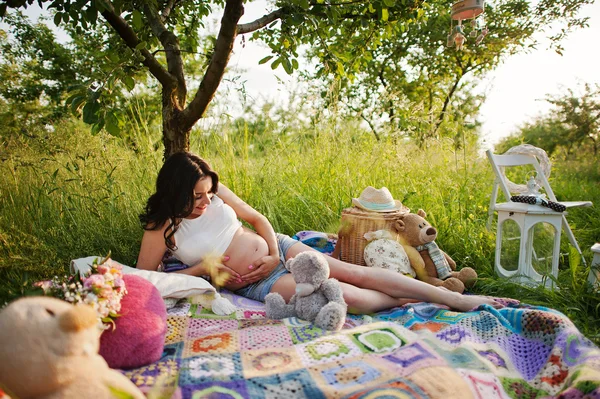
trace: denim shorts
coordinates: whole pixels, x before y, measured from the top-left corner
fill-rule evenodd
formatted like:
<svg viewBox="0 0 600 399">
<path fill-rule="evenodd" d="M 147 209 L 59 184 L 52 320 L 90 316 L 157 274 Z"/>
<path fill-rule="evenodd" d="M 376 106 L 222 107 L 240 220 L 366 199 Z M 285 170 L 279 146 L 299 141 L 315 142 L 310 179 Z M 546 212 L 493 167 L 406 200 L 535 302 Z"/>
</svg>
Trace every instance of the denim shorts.
<svg viewBox="0 0 600 399">
<path fill-rule="evenodd" d="M 234 292 L 237 294 L 258 301 L 264 302 L 264 299 L 278 279 L 289 272 L 285 267 L 286 258 L 285 257 L 289 249 L 295 244 L 299 242 L 284 234 L 276 234 L 279 249 L 280 261 L 276 268 L 265 278 L 240 289 Z"/>
</svg>

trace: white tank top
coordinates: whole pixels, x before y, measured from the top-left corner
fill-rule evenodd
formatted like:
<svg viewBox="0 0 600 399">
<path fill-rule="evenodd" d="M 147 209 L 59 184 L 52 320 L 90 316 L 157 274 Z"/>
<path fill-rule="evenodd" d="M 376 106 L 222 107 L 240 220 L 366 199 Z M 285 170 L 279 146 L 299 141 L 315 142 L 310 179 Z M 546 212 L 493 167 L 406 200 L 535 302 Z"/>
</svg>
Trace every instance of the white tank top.
<svg viewBox="0 0 600 399">
<path fill-rule="evenodd" d="M 214 195 L 205 212 L 200 216 L 194 219 L 183 219 L 174 235 L 177 250 L 173 251 L 173 255 L 185 264 L 192 266 L 198 263 L 208 254 L 222 256 L 231 242 L 235 233 L 242 224 L 237 218 L 235 211 L 228 205 L 223 202 L 218 196 Z"/>
</svg>

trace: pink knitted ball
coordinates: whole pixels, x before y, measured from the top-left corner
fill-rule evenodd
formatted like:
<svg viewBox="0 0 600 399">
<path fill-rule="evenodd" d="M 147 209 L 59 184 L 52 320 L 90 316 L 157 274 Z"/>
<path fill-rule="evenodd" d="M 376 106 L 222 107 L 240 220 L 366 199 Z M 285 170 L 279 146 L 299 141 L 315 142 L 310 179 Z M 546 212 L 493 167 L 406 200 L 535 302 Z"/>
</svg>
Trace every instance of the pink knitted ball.
<svg viewBox="0 0 600 399">
<path fill-rule="evenodd" d="M 159 292 L 152 283 L 138 276 L 132 275 L 123 276 L 128 293 L 122 298 L 120 316 L 115 321 L 116 329 L 111 327 L 103 332 L 101 336 L 99 353 L 106 361 L 111 368 L 128 369 L 140 367 L 158 361 L 162 354 L 167 330 L 166 313 L 166 308 Z"/>
</svg>

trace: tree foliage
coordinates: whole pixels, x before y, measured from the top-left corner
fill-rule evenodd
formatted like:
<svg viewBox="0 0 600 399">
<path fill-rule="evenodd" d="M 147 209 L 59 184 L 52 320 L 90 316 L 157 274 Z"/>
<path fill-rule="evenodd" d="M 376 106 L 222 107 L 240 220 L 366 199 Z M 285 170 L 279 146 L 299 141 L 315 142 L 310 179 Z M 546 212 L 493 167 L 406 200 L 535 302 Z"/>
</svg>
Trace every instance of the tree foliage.
<svg viewBox="0 0 600 399">
<path fill-rule="evenodd" d="M 135 85 L 134 74 L 142 69 L 149 72 L 161 85 L 163 139 L 166 154 L 188 148 L 191 128 L 205 113 L 222 79 L 237 36 L 256 32 L 252 38 L 265 40 L 277 56 L 271 63 L 273 68 L 281 67 L 290 73 L 299 66 L 297 49 L 302 44 L 311 44 L 316 40 L 323 44 L 326 69 L 343 73 L 349 60 L 361 60 L 363 55 L 377 47 L 394 29 L 394 20 L 398 26 L 417 15 L 422 0 L 408 1 L 382 0 L 366 1 L 344 0 L 336 2 L 298 0 L 275 2 L 273 11 L 250 23 L 238 24 L 244 10 L 243 0 L 183 0 L 179 1 L 171 0 L 36 0 L 38 4 L 53 13 L 53 21 L 60 26 L 70 26 L 72 33 L 85 35 L 102 21 L 109 25 L 120 41 L 109 41 L 106 56 L 120 67 L 114 70 L 106 80 L 85 84 L 70 100 L 75 109 L 81 100 L 83 119 L 97 128 L 110 128 L 114 123 L 114 114 L 103 107 L 103 95 L 118 81 L 130 88 Z M 203 46 L 199 28 L 204 27 L 210 13 L 223 10 L 219 32 L 208 47 Z M 205 62 L 191 75 L 185 75 L 184 58 L 198 56 L 201 51 Z M 1 0 L 0 12 L 5 12 L 8 7 L 20 8 L 33 4 L 34 0 Z M 190 81 L 200 81 L 195 93 L 187 93 Z M 359 69 L 359 62 L 352 62 L 350 69 Z M 374 40 L 363 40 L 362 35 L 367 35 Z"/>
<path fill-rule="evenodd" d="M 333 87 L 338 96 L 326 97 L 326 105 L 332 101 L 340 101 L 346 113 L 356 115 L 366 120 L 376 135 L 378 129 L 389 127 L 402 132 L 421 143 L 428 139 L 455 133 L 457 125 L 476 118 L 483 95 L 472 90 L 482 77 L 508 56 L 535 46 L 534 33 L 545 30 L 556 24 L 561 26 L 560 34 L 550 34 L 556 49 L 560 52 L 560 40 L 572 29 L 586 25 L 586 19 L 577 16 L 578 9 L 589 1 L 544 1 L 534 5 L 522 0 L 500 0 L 487 2 L 484 16 L 489 33 L 481 45 L 475 46 L 473 37 L 469 37 L 465 51 L 457 51 L 453 48 L 445 48 L 451 20 L 449 3 L 445 2 L 429 2 L 417 11 L 419 17 L 408 26 L 402 25 L 391 33 L 368 57 L 360 61 L 360 72 L 340 76 L 326 75 L 320 88 L 324 93 Z M 319 46 L 313 46 L 308 53 L 315 58 L 321 58 Z M 324 78 L 322 70 L 317 70 L 309 79 Z"/>
<path fill-rule="evenodd" d="M 591 152 L 597 157 L 600 135 L 600 85 L 585 84 L 582 91 L 579 95 L 574 89 L 568 89 L 563 95 L 547 95 L 546 100 L 554 106 L 548 113 L 521 127 L 518 133 L 506 138 L 495 147 L 502 152 L 515 145 L 522 143 L 530 144 L 545 149 L 550 155 L 560 150 L 564 151 L 565 156 L 569 156 L 576 150 L 584 153 Z"/>
<path fill-rule="evenodd" d="M 487 47 L 475 54 L 484 61 L 471 59 L 476 55 L 446 52 L 443 48 L 444 35 L 442 25 L 447 26 L 447 1 L 401 0 L 275 0 L 263 16 L 249 23 L 239 24 L 244 8 L 242 0 L 0 0 L 0 14 L 5 14 L 8 7 L 21 8 L 37 3 L 51 14 L 55 25 L 67 28 L 73 37 L 84 38 L 88 35 L 102 40 L 93 61 L 102 57 L 103 73 L 94 75 L 92 80 L 79 79 L 81 86 L 69 96 L 70 108 L 81 111 L 83 119 L 97 130 L 104 128 L 114 133 L 119 130 L 118 106 L 114 104 L 115 93 L 123 87 L 131 91 L 144 73 L 148 73 L 159 83 L 161 95 L 163 140 L 166 155 L 188 148 L 191 129 L 206 112 L 224 75 L 236 38 L 241 35 L 249 35 L 251 39 L 264 41 L 273 53 L 260 61 L 290 73 L 300 67 L 301 48 L 307 47 L 309 56 L 317 60 L 317 77 L 340 77 L 349 88 L 363 80 L 373 87 L 362 93 L 348 93 L 363 102 L 375 98 L 377 104 L 405 104 L 416 98 L 431 98 L 424 102 L 425 112 L 446 115 L 449 102 L 468 72 L 491 67 L 504 52 L 495 49 L 491 37 Z M 499 15 L 495 20 L 506 40 L 515 25 L 520 30 L 513 39 L 518 42 L 537 29 L 559 19 L 566 20 L 565 32 L 583 22 L 574 17 L 580 5 L 591 0 L 541 0 L 532 10 L 525 0 L 498 0 L 499 5 L 489 9 Z M 204 41 L 201 32 L 213 13 L 222 14 L 217 35 Z M 377 92 L 368 80 L 381 75 L 386 80 L 388 98 L 372 97 Z M 444 87 L 445 99 L 440 103 L 439 86 Z M 430 123 L 437 129 L 441 120 L 439 116 Z M 198 87 L 190 90 L 192 82 L 199 82 Z M 411 94 L 395 98 L 397 92 Z M 392 116 L 401 115 L 399 107 Z M 511 48 L 504 40 L 502 48 Z"/>
<path fill-rule="evenodd" d="M 131 92 L 133 77 L 143 82 L 147 75 L 139 70 L 130 77 L 129 66 L 116 61 L 110 50 L 120 43 L 109 44 L 111 37 L 105 27 L 100 25 L 83 35 L 79 35 L 66 28 L 72 39 L 67 42 L 60 42 L 47 24 L 40 22 L 33 24 L 19 12 L 5 15 L 3 21 L 8 27 L 8 31 L 0 31 L 0 47 L 3 55 L 0 61 L 0 95 L 6 102 L 6 106 L 0 117 L 4 126 L 12 127 L 23 133 L 32 124 L 55 124 L 71 113 L 81 117 L 92 126 L 92 132 L 96 133 L 103 128 L 111 134 L 119 136 L 131 127 L 125 125 L 126 121 L 136 117 L 131 105 L 142 102 L 148 110 L 156 111 L 159 104 L 158 98 L 152 94 L 153 82 L 147 80 L 142 87 L 146 90 L 137 90 L 134 96 Z M 147 125 L 153 124 L 153 119 L 143 121 Z"/>
<path fill-rule="evenodd" d="M 68 49 L 56 42 L 54 35 L 50 29 L 44 24 L 31 25 L 20 13 L 5 16 L 4 22 L 11 27 L 11 38 L 6 31 L 0 31 L 0 46 L 2 53 L 2 58 L 0 62 L 0 94 L 7 103 L 2 116 L 4 126 L 15 126 L 19 120 L 34 122 L 48 123 L 62 116 L 66 112 L 63 105 L 64 95 L 70 86 L 77 83 L 82 71 L 81 61 Z"/>
</svg>

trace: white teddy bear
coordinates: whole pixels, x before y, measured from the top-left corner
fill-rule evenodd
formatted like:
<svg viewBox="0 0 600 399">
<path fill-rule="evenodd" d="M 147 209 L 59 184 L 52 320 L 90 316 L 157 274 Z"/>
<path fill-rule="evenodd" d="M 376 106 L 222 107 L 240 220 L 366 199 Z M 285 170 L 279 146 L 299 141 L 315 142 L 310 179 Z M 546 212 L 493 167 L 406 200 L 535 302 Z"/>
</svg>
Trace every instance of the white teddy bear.
<svg viewBox="0 0 600 399">
<path fill-rule="evenodd" d="M 144 399 L 142 392 L 128 379 L 117 371 L 109 368 L 105 360 L 98 354 L 100 331 L 97 326 L 96 312 L 89 306 L 83 305 L 75 306 L 59 299 L 48 297 L 25 297 L 12 302 L 0 312 L 0 384 L 8 394 L 20 399 L 64 399 L 129 397 L 135 399 Z"/>
</svg>

